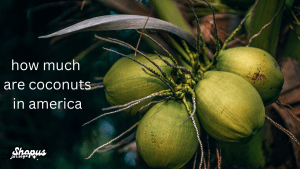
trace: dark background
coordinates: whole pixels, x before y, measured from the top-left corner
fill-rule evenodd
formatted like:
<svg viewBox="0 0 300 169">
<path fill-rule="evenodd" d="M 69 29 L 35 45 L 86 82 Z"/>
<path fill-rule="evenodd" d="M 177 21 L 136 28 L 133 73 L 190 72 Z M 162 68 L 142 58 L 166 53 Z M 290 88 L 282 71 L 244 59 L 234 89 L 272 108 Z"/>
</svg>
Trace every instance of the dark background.
<svg viewBox="0 0 300 169">
<path fill-rule="evenodd" d="M 137 117 L 129 117 L 122 114 L 118 114 L 105 117 L 82 128 L 82 124 L 101 114 L 101 109 L 108 106 L 103 89 L 90 91 L 78 90 L 30 90 L 27 85 L 32 81 L 53 81 L 77 81 L 81 80 L 95 82 L 94 77 L 103 77 L 113 63 L 120 57 L 104 51 L 99 45 L 80 60 L 80 71 L 43 71 L 42 62 L 69 62 L 83 51 L 87 50 L 92 45 L 99 41 L 94 38 L 94 34 L 122 39 L 126 38 L 130 41 L 136 41 L 138 36 L 129 31 L 95 32 L 83 33 L 51 39 L 38 39 L 38 37 L 55 31 L 85 19 L 101 15 L 116 13 L 98 3 L 88 2 L 81 11 L 79 1 L 67 1 L 63 4 L 54 6 L 49 5 L 43 6 L 42 5 L 60 1 L 48 0 L 2 0 L 0 7 L 0 35 L 1 39 L 0 44 L 0 82 L 2 86 L 0 90 L 0 168 L 6 169 L 15 168 L 78 168 L 82 169 L 97 168 L 135 168 L 136 152 L 128 150 L 121 153 L 114 150 L 108 152 L 95 154 L 89 161 L 84 159 L 97 147 L 115 137 L 137 122 Z M 49 109 L 29 110 L 28 105 L 30 100 L 57 101 L 65 99 L 82 102 L 82 110 L 56 109 Z M 24 149 L 35 150 L 46 150 L 47 154 L 45 157 L 38 157 L 38 160 L 32 159 L 15 159 L 9 160 L 12 151 L 16 146 L 20 146 Z M 39 71 L 12 71 L 11 67 L 12 59 L 16 62 L 40 62 Z M 5 91 L 3 87 L 5 81 L 23 81 L 26 85 L 25 90 L 17 90 Z M 13 110 L 13 98 L 25 101 L 25 110 Z M 109 44 L 102 45 L 128 54 L 131 51 Z"/>
</svg>

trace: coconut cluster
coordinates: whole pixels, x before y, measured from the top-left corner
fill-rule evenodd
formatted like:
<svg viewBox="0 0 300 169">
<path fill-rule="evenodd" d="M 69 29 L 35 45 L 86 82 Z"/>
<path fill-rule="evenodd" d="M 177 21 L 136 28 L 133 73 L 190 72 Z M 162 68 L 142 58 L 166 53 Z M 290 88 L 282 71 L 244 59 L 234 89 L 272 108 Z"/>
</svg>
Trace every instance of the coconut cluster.
<svg viewBox="0 0 300 169">
<path fill-rule="evenodd" d="M 191 81 L 191 76 L 185 76 L 186 79 L 176 78 L 177 71 L 167 64 L 174 64 L 170 58 L 165 56 L 160 56 L 152 54 L 147 54 L 147 57 L 158 66 L 162 72 L 164 72 L 171 82 L 170 87 L 174 81 L 173 88 L 175 96 L 166 84 L 156 77 L 149 74 L 142 70 L 145 65 L 154 71 L 159 71 L 157 67 L 143 56 L 139 54 L 135 56 L 131 55 L 134 60 L 123 58 L 117 61 L 108 72 L 104 78 L 103 83 L 105 88 L 107 101 L 113 106 L 122 105 L 151 95 L 158 95 L 158 97 L 150 98 L 135 105 L 122 112 L 132 115 L 144 114 L 138 125 L 136 137 L 137 146 L 140 154 L 148 165 L 153 168 L 179 168 L 186 164 L 192 157 L 195 153 L 198 147 L 198 141 L 197 136 L 200 137 L 200 124 L 196 114 L 193 115 L 194 123 L 190 120 L 186 121 L 183 125 L 184 121 L 189 118 L 193 106 L 190 100 L 181 101 L 185 92 L 181 90 L 187 90 L 183 83 L 179 83 L 185 80 L 185 85 L 196 84 Z M 120 67 L 127 71 L 121 71 Z"/>
<path fill-rule="evenodd" d="M 131 55 L 131 59 L 123 58 L 116 62 L 105 76 L 103 81 L 106 93 L 107 101 L 115 108 L 126 108 L 124 112 L 128 114 L 145 114 L 138 124 L 136 137 L 137 145 L 139 152 L 147 164 L 153 168 L 179 168 L 186 164 L 192 157 L 195 153 L 199 144 L 201 145 L 200 136 L 200 124 L 210 136 L 221 142 L 237 144 L 244 144 L 250 141 L 255 134 L 264 126 L 265 114 L 264 106 L 274 102 L 278 97 L 283 84 L 283 77 L 280 68 L 275 60 L 266 52 L 257 48 L 245 47 L 238 47 L 221 51 L 214 70 L 200 71 L 199 66 L 195 65 L 196 69 L 190 72 L 177 66 L 169 57 L 151 54 L 147 54 L 148 59 L 139 54 L 135 56 Z M 143 68 L 149 69 L 148 73 Z"/>
<path fill-rule="evenodd" d="M 283 83 L 283 76 L 278 64 L 271 55 L 261 49 L 250 47 L 241 47 L 226 49 L 228 43 L 241 28 L 240 25 L 225 42 L 221 50 L 219 38 L 215 26 L 217 48 L 212 60 L 209 59 L 203 36 L 198 23 L 198 38 L 195 52 L 188 49 L 188 45 L 182 40 L 182 44 L 189 58 L 185 60 L 188 66 L 184 67 L 180 66 L 170 53 L 163 48 L 167 56 L 162 56 L 158 54 L 144 54 L 128 44 L 122 43 L 120 44 L 136 51 L 137 55 L 126 55 L 115 52 L 125 57 L 115 63 L 103 79 L 107 101 L 113 106 L 104 110 L 118 109 L 108 114 L 124 111 L 126 114 L 137 115 L 143 115 L 137 126 L 136 139 L 138 150 L 145 162 L 152 168 L 178 169 L 186 164 L 196 152 L 199 145 L 201 152 L 200 168 L 203 161 L 203 148 L 200 136 L 200 127 L 204 128 L 208 135 L 225 144 L 247 144 L 263 126 L 266 117 L 264 107 L 277 100 L 281 91 Z"/>
<path fill-rule="evenodd" d="M 145 162 L 152 168 L 178 169 L 186 164 L 192 158 L 200 144 L 201 153 L 200 168 L 203 162 L 203 148 L 200 136 L 200 126 L 210 136 L 226 145 L 243 144 L 247 143 L 255 137 L 262 127 L 266 118 L 300 145 L 296 138 L 289 132 L 266 116 L 264 108 L 278 99 L 284 82 L 282 73 L 278 64 L 271 55 L 261 49 L 249 47 L 239 47 L 226 49 L 227 45 L 241 28 L 244 21 L 254 11 L 252 10 L 247 16 L 226 40 L 221 48 L 215 19 L 213 20 L 216 38 L 216 51 L 212 60 L 208 57 L 208 53 L 196 14 L 194 13 L 197 23 L 197 30 L 198 34 L 196 48 L 196 52 L 191 51 L 183 39 L 181 47 L 185 48 L 186 55 L 180 59 L 185 67 L 179 65 L 173 56 L 161 45 L 149 36 L 142 33 L 161 47 L 165 51 L 166 57 L 159 54 L 145 54 L 129 44 L 113 38 L 103 38 L 95 36 L 99 39 L 126 47 L 135 51 L 136 55 L 125 55 L 104 47 L 108 51 L 114 52 L 124 57 L 114 64 L 103 79 L 103 83 L 93 84 L 92 89 L 105 87 L 106 98 L 111 107 L 102 109 L 103 111 L 112 110 L 103 114 L 84 124 L 85 125 L 97 119 L 106 115 L 121 112 L 131 115 L 140 115 L 141 120 L 117 137 L 95 149 L 87 159 L 100 149 L 108 145 L 130 131 L 137 126 L 136 139 L 138 150 Z M 240 8 L 253 4 L 254 0 L 247 0 L 241 5 L 239 0 L 222 0 L 225 4 Z M 77 25 L 44 37 L 56 36 L 66 31 L 68 33 L 84 29 L 89 27 L 82 27 Z M 220 167 L 219 162 L 221 158 L 218 157 L 218 167 Z M 249 40 L 249 46 L 254 36 Z M 88 22 L 80 22 L 84 24 Z M 206 1 L 211 8 L 210 4 Z"/>
</svg>

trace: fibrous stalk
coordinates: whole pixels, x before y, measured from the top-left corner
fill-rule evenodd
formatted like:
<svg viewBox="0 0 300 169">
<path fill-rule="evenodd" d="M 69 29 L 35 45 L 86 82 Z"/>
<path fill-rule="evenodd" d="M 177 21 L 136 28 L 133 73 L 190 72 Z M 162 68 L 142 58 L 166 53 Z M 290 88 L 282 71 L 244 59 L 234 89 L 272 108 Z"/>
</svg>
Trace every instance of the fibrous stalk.
<svg viewBox="0 0 300 169">
<path fill-rule="evenodd" d="M 147 74 L 153 77 L 155 77 L 162 81 L 163 83 L 167 85 L 172 92 L 174 97 L 176 97 L 176 95 L 174 89 L 169 85 L 171 84 L 169 84 L 164 80 L 160 77 L 156 75 L 148 73 L 145 69 L 142 68 L 143 71 Z"/>
<path fill-rule="evenodd" d="M 274 121 L 269 117 L 266 115 L 265 114 L 265 118 L 279 129 L 282 131 L 294 141 L 300 146 L 300 144 L 296 137 L 289 131 L 284 128 L 280 125 Z"/>
<path fill-rule="evenodd" d="M 93 151 L 90 155 L 91 156 L 89 156 L 86 158 L 84 159 L 90 159 L 93 155 L 95 153 L 100 149 L 104 147 L 109 144 L 118 139 L 130 131 L 136 127 L 137 127 L 137 123 L 135 124 L 127 130 L 124 132 L 120 134 L 120 135 L 106 143 L 100 146 Z"/>
<path fill-rule="evenodd" d="M 136 132 L 133 132 L 133 133 L 124 139 L 113 145 L 108 145 L 104 148 L 106 149 L 98 150 L 96 151 L 100 153 L 101 153 L 109 151 L 119 147 L 123 145 L 128 143 L 135 138 Z"/>
<path fill-rule="evenodd" d="M 180 66 L 176 66 L 170 63 L 166 60 L 162 58 L 160 54 L 155 51 L 154 51 L 159 57 L 162 61 L 163 61 L 169 66 L 175 69 L 183 70 L 189 73 L 194 80 L 195 77 L 191 71 L 184 67 Z"/>
<path fill-rule="evenodd" d="M 84 126 L 104 116 L 120 112 L 136 105 L 140 103 L 141 102 L 154 97 L 159 96 L 165 96 L 165 94 L 155 93 L 154 93 L 150 95 L 140 99 L 132 101 L 128 103 L 123 105 L 111 106 L 112 107 L 102 109 L 102 111 L 107 110 L 113 109 L 120 108 L 120 109 L 110 112 L 102 114 L 103 115 L 98 116 L 95 118 L 83 124 L 82 126 Z"/>
<path fill-rule="evenodd" d="M 141 33 L 145 36 L 151 40 L 164 50 L 164 51 L 167 55 L 169 58 L 170 56 L 170 58 L 174 63 L 174 65 L 178 66 L 178 64 L 174 57 L 173 57 L 169 51 L 168 51 L 159 43 L 150 36 L 147 34 L 141 32 L 137 30 L 135 30 L 139 33 Z"/>
<path fill-rule="evenodd" d="M 193 13 L 196 21 L 197 27 L 197 38 L 196 51 L 197 49 L 195 60 L 198 60 L 196 61 L 200 62 L 199 58 L 201 51 L 201 44 L 202 42 L 202 48 L 204 61 L 205 65 L 206 65 L 210 64 L 210 60 L 209 59 L 207 50 L 205 40 L 204 42 L 204 38 L 201 32 L 200 23 L 196 14 L 193 8 L 189 5 L 189 6 Z M 202 65 L 199 62 L 200 66 Z M 201 43 L 200 42 L 201 40 Z"/>
</svg>

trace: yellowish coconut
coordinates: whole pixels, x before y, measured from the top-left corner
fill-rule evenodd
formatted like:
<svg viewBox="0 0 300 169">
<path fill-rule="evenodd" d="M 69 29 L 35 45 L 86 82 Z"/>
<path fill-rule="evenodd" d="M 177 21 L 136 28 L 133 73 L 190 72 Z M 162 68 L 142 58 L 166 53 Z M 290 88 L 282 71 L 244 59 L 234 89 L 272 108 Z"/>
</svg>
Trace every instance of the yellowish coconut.
<svg viewBox="0 0 300 169">
<path fill-rule="evenodd" d="M 280 94 L 283 85 L 284 79 L 280 67 L 274 58 L 270 54 L 263 50 L 257 48 L 249 47 L 237 47 L 233 48 L 227 49 L 221 52 L 219 56 L 219 59 L 216 66 L 217 70 L 229 72 L 236 74 L 242 77 L 255 87 L 262 99 L 265 105 L 266 106 L 272 103 L 277 100 Z"/>
<path fill-rule="evenodd" d="M 111 68 L 105 76 L 103 80 L 104 85 L 106 94 L 106 99 L 111 106 L 125 104 L 134 100 L 140 99 L 149 95 L 153 93 L 168 89 L 168 86 L 158 79 L 147 74 L 142 70 L 143 66 L 139 64 L 134 61 L 125 57 L 118 60 Z M 157 55 L 151 54 L 146 55 L 157 64 L 167 75 L 167 76 L 171 77 L 172 68 L 162 61 Z M 141 107 L 149 103 L 153 99 L 149 99 L 138 104 L 124 111 L 125 113 L 133 115 L 138 114 L 142 114 L 146 112 L 149 107 L 139 111 Z M 148 66 L 158 72 L 160 71 L 149 61 L 141 55 L 137 54 L 136 56 L 130 56 L 138 61 Z M 167 57 L 162 57 L 171 63 L 173 62 Z"/>
<path fill-rule="evenodd" d="M 139 152 L 146 163 L 152 168 L 177 169 L 181 167 L 187 163 L 192 157 L 196 151 L 198 144 L 197 138 L 196 131 L 193 125 L 192 120 L 188 120 L 186 123 L 182 124 L 189 116 L 188 112 L 186 108 L 183 103 L 179 103 L 173 100 L 169 100 L 157 104 L 150 109 L 145 115 L 140 122 L 137 129 L 136 139 Z M 200 128 L 198 120 L 195 114 L 194 118 L 198 127 L 198 131 L 200 132 Z M 189 104 L 191 109 L 193 107 Z"/>
<path fill-rule="evenodd" d="M 197 114 L 203 127 L 211 136 L 220 141 L 241 144 L 246 143 L 254 136 L 256 132 L 260 130 L 264 124 L 265 112 L 263 103 L 258 93 L 253 86 L 244 79 L 237 75 L 231 73 L 219 71 L 209 71 L 204 74 L 204 78 L 195 87 L 197 110 Z"/>
</svg>

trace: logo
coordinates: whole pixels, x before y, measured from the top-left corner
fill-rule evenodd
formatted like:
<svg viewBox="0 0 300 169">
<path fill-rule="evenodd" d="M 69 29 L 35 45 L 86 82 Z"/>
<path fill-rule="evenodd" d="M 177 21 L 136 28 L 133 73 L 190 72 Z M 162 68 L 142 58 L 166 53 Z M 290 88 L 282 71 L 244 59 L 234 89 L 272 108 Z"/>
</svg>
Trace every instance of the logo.
<svg viewBox="0 0 300 169">
<path fill-rule="evenodd" d="M 40 156 L 45 156 L 47 154 L 44 148 L 44 150 L 23 150 L 22 147 L 15 147 L 15 149 L 12 153 L 12 157 L 11 155 L 10 160 L 14 158 L 21 158 L 23 159 L 28 158 L 32 158 L 38 160 L 37 157 Z"/>
</svg>

